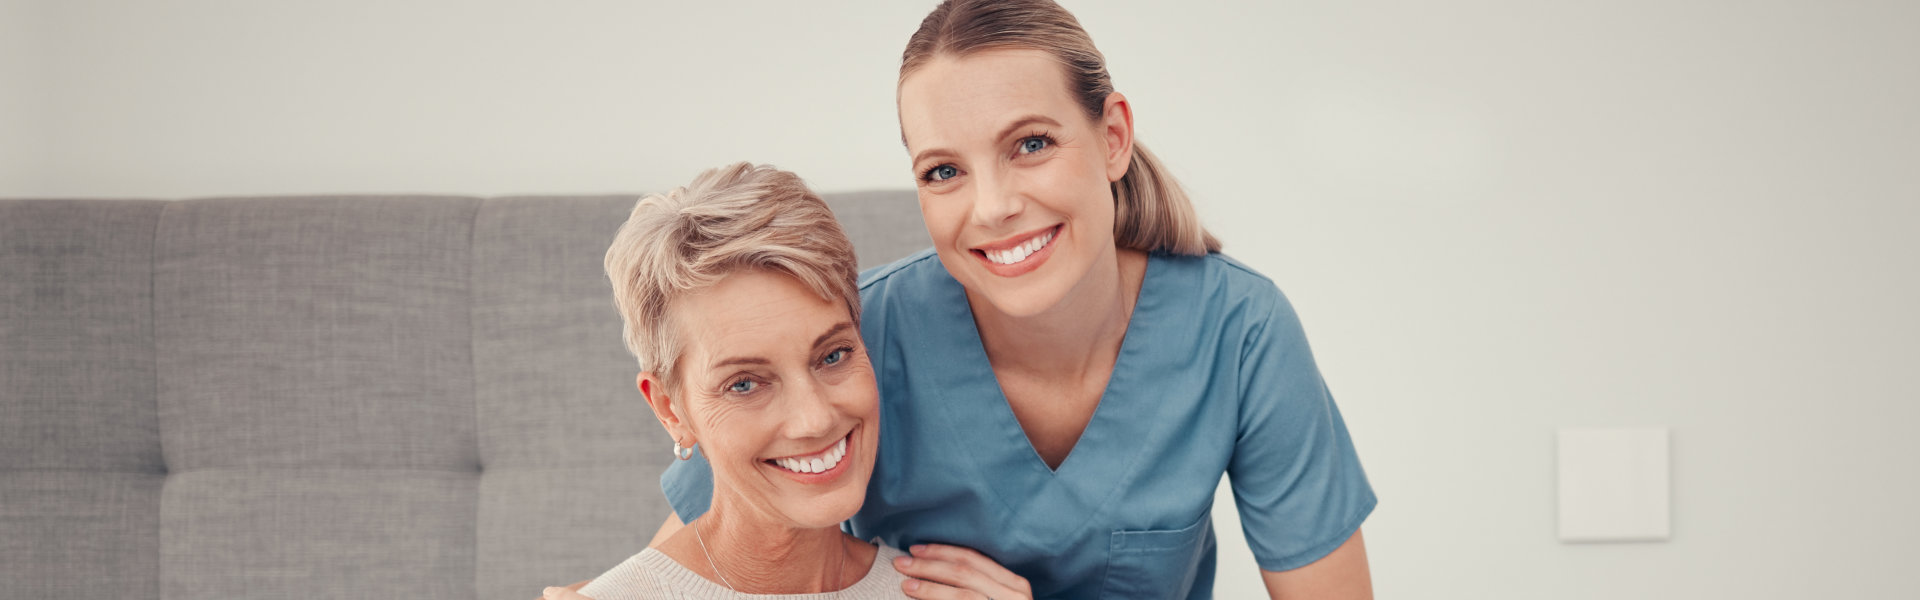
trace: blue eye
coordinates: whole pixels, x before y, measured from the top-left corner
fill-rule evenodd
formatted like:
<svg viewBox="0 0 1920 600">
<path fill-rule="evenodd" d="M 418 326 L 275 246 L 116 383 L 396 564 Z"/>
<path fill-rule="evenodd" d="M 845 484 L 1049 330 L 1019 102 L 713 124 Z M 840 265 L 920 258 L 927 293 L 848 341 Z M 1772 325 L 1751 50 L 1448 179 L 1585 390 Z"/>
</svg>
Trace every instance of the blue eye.
<svg viewBox="0 0 1920 600">
<path fill-rule="evenodd" d="M 749 379 L 742 379 L 733 383 L 728 386 L 728 390 L 734 393 L 738 393 L 742 394 L 749 393 L 758 387 L 757 383 Z"/>
<path fill-rule="evenodd" d="M 925 174 L 925 178 L 931 181 L 944 181 L 958 176 L 957 168 L 951 165 L 941 165 L 931 169 Z"/>
<path fill-rule="evenodd" d="M 1046 148 L 1050 142 L 1047 138 L 1040 136 L 1033 136 L 1022 140 L 1019 147 L 1021 153 L 1026 154 L 1034 153 Z"/>
<path fill-rule="evenodd" d="M 830 366 L 837 364 L 844 360 L 850 350 L 843 348 L 834 351 L 828 355 L 823 359 L 823 363 Z"/>
</svg>

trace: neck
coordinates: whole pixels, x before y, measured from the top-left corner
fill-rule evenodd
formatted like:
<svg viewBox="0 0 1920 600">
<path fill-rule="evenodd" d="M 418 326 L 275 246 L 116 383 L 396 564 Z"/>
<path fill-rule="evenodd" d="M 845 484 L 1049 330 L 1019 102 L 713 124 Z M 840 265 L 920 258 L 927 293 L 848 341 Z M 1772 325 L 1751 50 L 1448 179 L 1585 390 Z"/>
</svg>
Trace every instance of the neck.
<svg viewBox="0 0 1920 600">
<path fill-rule="evenodd" d="M 843 589 L 858 579 L 846 577 L 848 566 L 853 563 L 843 534 L 837 527 L 817 528 L 797 528 L 772 523 L 747 511 L 727 509 L 717 495 L 712 509 L 680 532 L 695 554 L 675 557 L 677 561 L 712 581 L 731 587 L 736 592 L 750 594 L 800 594 L 823 593 Z"/>
<path fill-rule="evenodd" d="M 996 372 L 1013 371 L 1047 377 L 1082 377 L 1090 373 L 1105 373 L 1110 371 L 1124 336 L 1143 281 L 1147 260 L 1146 252 L 1116 248 L 1112 254 L 1103 255 L 1081 281 L 1058 304 L 1032 316 L 1011 316 L 994 309 L 991 304 L 969 294 L 972 311 L 988 357 Z"/>
</svg>

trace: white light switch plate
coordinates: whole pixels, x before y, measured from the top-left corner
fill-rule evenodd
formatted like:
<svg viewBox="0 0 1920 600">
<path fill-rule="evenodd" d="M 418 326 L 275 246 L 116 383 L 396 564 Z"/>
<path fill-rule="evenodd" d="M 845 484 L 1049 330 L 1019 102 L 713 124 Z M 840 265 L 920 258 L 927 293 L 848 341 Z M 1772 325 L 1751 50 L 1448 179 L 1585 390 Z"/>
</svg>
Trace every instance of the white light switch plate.
<svg viewBox="0 0 1920 600">
<path fill-rule="evenodd" d="M 1646 542 L 1667 540 L 1670 535 L 1669 430 L 1665 428 L 1613 428 L 1605 429 L 1560 429 L 1557 436 L 1558 490 L 1558 535 L 1562 542 Z"/>
</svg>

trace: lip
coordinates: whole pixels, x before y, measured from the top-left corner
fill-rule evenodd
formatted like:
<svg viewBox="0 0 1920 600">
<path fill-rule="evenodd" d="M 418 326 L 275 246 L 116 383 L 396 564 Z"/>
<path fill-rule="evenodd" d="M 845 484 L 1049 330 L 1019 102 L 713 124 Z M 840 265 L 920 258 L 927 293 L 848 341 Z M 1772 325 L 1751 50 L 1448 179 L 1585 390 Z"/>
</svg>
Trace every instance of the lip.
<svg viewBox="0 0 1920 600">
<path fill-rule="evenodd" d="M 761 467 L 771 470 L 786 478 L 802 484 L 811 485 L 825 484 L 838 480 L 850 470 L 853 457 L 857 450 L 858 432 L 862 431 L 862 426 L 856 426 L 843 437 L 847 440 L 847 452 L 834 467 L 821 473 L 800 473 L 788 470 L 771 463 L 772 458 L 759 460 Z M 786 458 L 794 456 L 806 456 L 818 453 L 832 447 L 840 440 L 837 438 L 825 447 L 812 452 L 785 456 L 776 458 Z"/>
<path fill-rule="evenodd" d="M 834 446 L 841 438 L 850 438 L 852 433 L 851 429 L 839 438 L 835 438 L 822 447 L 811 451 L 762 459 L 764 461 L 768 461 L 786 458 L 792 458 L 804 456 L 813 456 L 824 452 Z"/>
<path fill-rule="evenodd" d="M 1001 277 L 1018 277 L 1039 268 L 1051 255 L 1063 236 L 1067 234 L 1063 224 L 1056 224 L 1047 228 L 1038 229 L 991 243 L 972 247 L 968 251 L 988 272 Z M 1053 229 L 1053 235 L 1046 245 L 1036 251 L 1021 262 L 1009 265 L 1003 265 L 989 260 L 986 256 L 986 251 L 999 251 L 1015 247 L 1049 230 Z"/>
</svg>

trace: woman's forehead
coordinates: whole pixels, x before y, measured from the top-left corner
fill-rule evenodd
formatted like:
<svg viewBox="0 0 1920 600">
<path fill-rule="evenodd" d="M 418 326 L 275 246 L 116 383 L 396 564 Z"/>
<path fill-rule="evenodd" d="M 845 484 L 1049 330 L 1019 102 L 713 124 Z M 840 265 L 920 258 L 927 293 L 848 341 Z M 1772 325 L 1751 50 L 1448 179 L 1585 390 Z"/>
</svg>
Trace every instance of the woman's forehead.
<svg viewBox="0 0 1920 600">
<path fill-rule="evenodd" d="M 750 271 L 730 275 L 717 284 L 686 296 L 673 313 L 686 344 L 684 356 L 690 360 L 688 365 L 700 369 L 715 367 L 737 358 L 781 360 L 793 355 L 806 356 L 820 337 L 851 326 L 851 318 L 845 303 L 825 299 L 804 284 L 784 275 Z"/>
<path fill-rule="evenodd" d="M 944 55 L 926 63 L 900 83 L 899 110 L 903 135 L 910 151 L 918 151 L 923 146 L 944 146 L 989 137 L 1000 131 L 1000 126 L 1036 113 L 1063 122 L 1079 110 L 1066 85 L 1064 68 L 1046 52 L 1029 49 L 1004 49 L 979 52 L 960 57 Z"/>
</svg>

